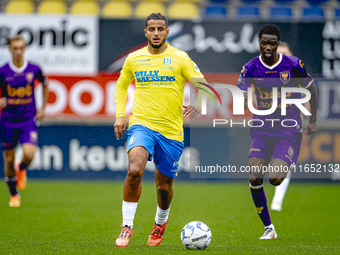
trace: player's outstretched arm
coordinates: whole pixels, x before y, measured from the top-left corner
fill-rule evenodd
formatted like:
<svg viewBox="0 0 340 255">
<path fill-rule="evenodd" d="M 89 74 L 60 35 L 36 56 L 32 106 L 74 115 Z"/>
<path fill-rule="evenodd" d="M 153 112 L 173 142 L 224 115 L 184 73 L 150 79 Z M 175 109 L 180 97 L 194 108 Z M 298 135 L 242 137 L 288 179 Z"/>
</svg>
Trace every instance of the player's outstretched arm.
<svg viewBox="0 0 340 255">
<path fill-rule="evenodd" d="M 36 116 L 37 120 L 42 120 L 45 116 L 45 111 L 47 104 L 49 93 L 49 85 L 48 83 L 43 86 L 43 104 L 41 108 L 37 110 L 37 112 Z"/>
<path fill-rule="evenodd" d="M 317 116 L 317 106 L 318 102 L 317 93 L 316 87 L 314 81 L 308 88 L 311 94 L 310 104 L 311 108 L 311 116 L 308 124 L 305 133 L 309 135 L 314 133 L 318 130 L 316 122 Z"/>
<path fill-rule="evenodd" d="M 7 98 L 6 97 L 2 97 L 1 99 L 0 97 L 0 109 L 2 109 L 6 107 L 7 105 Z"/>
<path fill-rule="evenodd" d="M 202 111 L 201 110 L 197 105 L 186 105 L 188 106 L 183 105 L 183 113 L 182 115 L 186 118 L 193 118 L 198 114 Z"/>
</svg>

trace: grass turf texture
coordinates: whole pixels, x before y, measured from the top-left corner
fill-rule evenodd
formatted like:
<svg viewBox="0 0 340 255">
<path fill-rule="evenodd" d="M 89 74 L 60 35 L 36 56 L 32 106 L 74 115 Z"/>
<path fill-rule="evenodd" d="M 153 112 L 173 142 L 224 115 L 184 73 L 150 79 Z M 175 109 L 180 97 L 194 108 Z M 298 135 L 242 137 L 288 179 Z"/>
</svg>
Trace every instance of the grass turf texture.
<svg viewBox="0 0 340 255">
<path fill-rule="evenodd" d="M 282 213 L 270 212 L 278 234 L 278 240 L 258 240 L 264 230 L 253 204 L 248 184 L 244 182 L 229 183 L 186 183 L 178 182 L 174 184 L 174 196 L 169 221 L 162 244 L 157 247 L 149 247 L 145 244 L 153 226 L 156 209 L 156 192 L 154 183 L 143 183 L 143 189 L 134 224 L 134 235 L 128 248 L 118 248 L 113 244 L 120 232 L 122 193 L 122 183 L 114 182 L 101 182 L 37 181 L 29 180 L 26 190 L 21 192 L 22 204 L 20 208 L 8 208 L 9 195 L 5 184 L 1 185 L 0 215 L 1 221 L 0 254 L 186 254 L 196 252 L 208 254 L 331 254 L 340 253 L 340 213 L 340 185 L 292 183 L 289 188 Z M 180 235 L 183 225 L 194 220 L 204 221 L 212 229 L 212 243 L 205 251 L 187 251 L 180 241 Z M 273 196 L 274 188 L 266 183 L 265 188 L 269 202 Z"/>
</svg>

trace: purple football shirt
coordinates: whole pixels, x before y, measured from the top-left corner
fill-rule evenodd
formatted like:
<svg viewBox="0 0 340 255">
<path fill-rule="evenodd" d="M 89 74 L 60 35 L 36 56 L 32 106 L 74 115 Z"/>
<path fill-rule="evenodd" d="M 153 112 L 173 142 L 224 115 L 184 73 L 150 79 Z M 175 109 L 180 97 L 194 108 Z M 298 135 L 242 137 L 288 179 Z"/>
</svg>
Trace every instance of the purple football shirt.
<svg viewBox="0 0 340 255">
<path fill-rule="evenodd" d="M 262 120 L 264 124 L 262 127 L 256 128 L 251 128 L 252 134 L 260 132 L 265 132 L 266 135 L 276 135 L 284 133 L 294 133 L 301 132 L 302 126 L 302 118 L 300 109 L 293 104 L 286 107 L 286 115 L 281 115 L 281 98 L 280 93 L 282 87 L 294 87 L 307 88 L 312 84 L 313 80 L 311 76 L 307 72 L 302 62 L 296 57 L 279 54 L 279 59 L 277 63 L 272 66 L 266 65 L 259 56 L 251 60 L 243 66 L 238 82 L 238 87 L 245 92 L 251 84 L 254 84 L 258 108 L 258 110 L 266 110 L 271 108 L 273 99 L 272 98 L 272 91 L 273 87 L 276 87 L 278 92 L 278 107 L 272 114 L 264 116 L 254 114 L 252 119 Z M 299 93 L 288 93 L 286 98 L 293 99 L 297 99 L 303 96 Z M 295 127 L 283 127 L 282 121 L 286 119 L 292 119 L 296 121 L 285 121 L 284 126 L 293 126 L 295 123 Z M 261 124 L 258 122 L 254 122 L 254 127 Z M 278 121 L 266 121 L 266 119 L 275 119 Z"/>
<path fill-rule="evenodd" d="M 15 67 L 11 60 L 0 68 L 0 84 L 2 97 L 7 97 L 7 106 L 2 110 L 1 117 L 1 125 L 9 125 L 14 127 L 18 124 L 27 121 L 33 121 L 36 114 L 36 109 L 34 93 L 34 88 L 35 80 L 40 81 L 43 85 L 47 85 L 47 80 L 39 66 L 28 61 L 25 61 L 23 66 L 20 68 Z"/>
</svg>

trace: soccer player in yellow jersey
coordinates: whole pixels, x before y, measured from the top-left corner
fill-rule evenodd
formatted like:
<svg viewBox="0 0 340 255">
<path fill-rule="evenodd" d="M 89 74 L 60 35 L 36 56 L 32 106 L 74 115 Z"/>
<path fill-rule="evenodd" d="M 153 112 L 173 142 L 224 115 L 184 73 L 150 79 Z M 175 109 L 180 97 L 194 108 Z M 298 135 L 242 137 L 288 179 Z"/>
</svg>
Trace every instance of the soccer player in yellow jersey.
<svg viewBox="0 0 340 255">
<path fill-rule="evenodd" d="M 153 229 L 148 239 L 148 245 L 153 246 L 159 245 L 163 239 L 165 228 L 167 224 L 173 192 L 172 185 L 178 169 L 178 162 L 183 150 L 183 116 L 192 118 L 200 112 L 200 89 L 194 105 L 182 106 L 184 89 L 186 78 L 194 85 L 199 87 L 197 80 L 206 83 L 203 76 L 194 62 L 190 59 L 186 53 L 175 48 L 166 43 L 166 39 L 169 33 L 167 19 L 159 13 L 153 13 L 147 17 L 144 31 L 148 42 L 147 46 L 130 54 L 126 59 L 116 86 L 115 95 L 116 121 L 114 126 L 117 139 L 123 136 L 122 132 L 126 127 L 125 110 L 128 86 L 135 79 L 136 90 L 134 95 L 133 112 L 129 119 L 128 142 L 128 156 L 129 160 L 128 171 L 124 184 L 124 192 L 122 209 L 123 213 L 122 231 L 116 241 L 116 247 L 127 247 L 133 233 L 132 228 L 138 201 L 140 197 L 142 188 L 141 182 L 145 166 L 148 160 L 154 159 L 155 167 L 155 178 L 158 205 Z"/>
</svg>

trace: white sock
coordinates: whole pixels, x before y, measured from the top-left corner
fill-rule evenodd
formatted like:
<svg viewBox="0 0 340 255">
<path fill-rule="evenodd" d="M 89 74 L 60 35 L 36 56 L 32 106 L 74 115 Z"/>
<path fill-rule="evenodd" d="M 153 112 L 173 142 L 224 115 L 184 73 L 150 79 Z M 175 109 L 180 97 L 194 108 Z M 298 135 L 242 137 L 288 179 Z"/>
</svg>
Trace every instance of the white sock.
<svg viewBox="0 0 340 255">
<path fill-rule="evenodd" d="M 276 203 L 282 205 L 284 198 L 290 182 L 291 175 L 291 171 L 289 171 L 286 178 L 285 179 L 280 185 L 275 188 L 275 192 L 272 203 Z"/>
<path fill-rule="evenodd" d="M 274 230 L 275 230 L 275 228 L 273 224 L 272 224 L 268 226 L 265 226 L 265 229 L 270 228 Z"/>
<path fill-rule="evenodd" d="M 133 226 L 133 222 L 135 215 L 138 203 L 139 202 L 129 202 L 123 201 L 122 209 L 123 217 L 123 226 L 128 226 L 132 228 Z"/>
<path fill-rule="evenodd" d="M 155 221 L 156 224 L 161 226 L 165 224 L 168 218 L 169 213 L 170 209 L 170 207 L 167 209 L 165 210 L 161 209 L 157 204 L 157 210 L 156 214 Z"/>
</svg>

